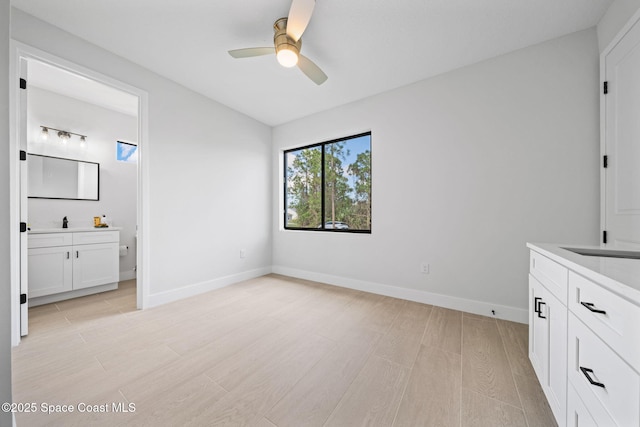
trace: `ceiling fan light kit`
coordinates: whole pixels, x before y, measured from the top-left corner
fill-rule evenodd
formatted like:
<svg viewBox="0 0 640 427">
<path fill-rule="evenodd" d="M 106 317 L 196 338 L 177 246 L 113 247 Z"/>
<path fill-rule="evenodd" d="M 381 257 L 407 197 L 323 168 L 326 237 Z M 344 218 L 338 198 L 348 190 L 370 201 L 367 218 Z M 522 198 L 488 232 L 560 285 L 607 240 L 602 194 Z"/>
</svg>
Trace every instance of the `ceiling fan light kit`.
<svg viewBox="0 0 640 427">
<path fill-rule="evenodd" d="M 300 70 L 310 79 L 319 86 L 326 81 L 328 77 L 314 62 L 300 53 L 302 44 L 301 37 L 309 22 L 315 5 L 315 0 L 293 0 L 288 17 L 278 19 L 274 24 L 274 47 L 259 47 L 230 50 L 228 53 L 235 58 L 243 58 L 267 55 L 275 53 L 278 61 L 284 67 L 292 67 L 297 65 Z"/>
<path fill-rule="evenodd" d="M 301 44 L 301 40 L 295 41 L 287 35 L 286 28 L 287 18 L 281 18 L 274 23 L 274 29 L 275 33 L 274 38 L 274 43 L 276 51 L 276 56 L 279 63 L 283 66 L 289 68 L 297 65 Z"/>
</svg>

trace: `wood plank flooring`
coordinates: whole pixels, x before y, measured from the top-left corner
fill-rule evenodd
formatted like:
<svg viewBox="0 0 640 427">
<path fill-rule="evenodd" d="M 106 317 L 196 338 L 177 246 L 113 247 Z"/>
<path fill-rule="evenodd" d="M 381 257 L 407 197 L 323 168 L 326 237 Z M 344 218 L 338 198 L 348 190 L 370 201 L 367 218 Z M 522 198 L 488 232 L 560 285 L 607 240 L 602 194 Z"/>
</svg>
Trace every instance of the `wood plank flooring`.
<svg viewBox="0 0 640 427">
<path fill-rule="evenodd" d="M 122 282 L 118 290 L 30 309 L 30 333 L 13 352 L 13 401 L 36 403 L 36 412 L 16 414 L 18 426 L 251 426 L 270 427 L 333 426 L 555 426 L 553 417 L 527 357 L 528 327 L 519 324 L 278 275 L 269 275 L 152 309 L 135 311 L 135 281 Z M 44 413 L 42 405 L 73 405 L 74 412 Z"/>
</svg>

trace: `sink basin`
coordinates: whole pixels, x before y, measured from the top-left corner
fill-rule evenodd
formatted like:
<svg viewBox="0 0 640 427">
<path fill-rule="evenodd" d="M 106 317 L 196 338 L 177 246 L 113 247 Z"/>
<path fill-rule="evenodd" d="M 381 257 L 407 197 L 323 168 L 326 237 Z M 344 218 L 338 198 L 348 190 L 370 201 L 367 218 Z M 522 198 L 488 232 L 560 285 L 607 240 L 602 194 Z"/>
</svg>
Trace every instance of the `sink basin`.
<svg viewBox="0 0 640 427">
<path fill-rule="evenodd" d="M 619 258 L 640 259 L 640 251 L 623 250 L 613 249 L 600 249 L 574 248 L 566 247 L 562 249 L 564 249 L 575 253 L 581 255 L 585 256 L 608 257 Z"/>
</svg>

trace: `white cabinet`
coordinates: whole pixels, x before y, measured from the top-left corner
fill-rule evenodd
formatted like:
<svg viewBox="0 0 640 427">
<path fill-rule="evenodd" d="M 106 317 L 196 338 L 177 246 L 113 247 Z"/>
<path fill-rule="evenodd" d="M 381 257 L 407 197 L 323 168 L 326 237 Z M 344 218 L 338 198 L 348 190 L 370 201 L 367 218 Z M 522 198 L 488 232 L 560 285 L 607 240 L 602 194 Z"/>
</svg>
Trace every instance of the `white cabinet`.
<svg viewBox="0 0 640 427">
<path fill-rule="evenodd" d="M 72 290 L 72 273 L 71 246 L 58 246 L 60 247 L 28 248 L 28 257 L 29 297 L 37 297 L 57 293 L 64 292 Z"/>
<path fill-rule="evenodd" d="M 565 426 L 566 416 L 567 376 L 567 309 L 557 294 L 562 293 L 566 302 L 567 286 L 567 270 L 560 269 L 558 265 L 536 253 L 532 253 L 531 260 L 531 273 L 529 277 L 529 291 L 530 297 L 529 308 L 529 356 L 537 376 L 557 422 L 559 426 Z"/>
<path fill-rule="evenodd" d="M 640 321 L 640 306 L 618 296 L 581 275 L 571 272 L 569 279 L 569 356 L 568 376 L 576 394 L 575 399 L 581 402 L 598 425 L 615 426 L 640 426 L 640 338 L 637 332 L 637 328 Z"/>
<path fill-rule="evenodd" d="M 603 341 L 580 321 L 574 314 L 570 312 L 569 317 L 569 379 L 576 392 L 577 396 L 582 402 L 598 425 L 615 426 L 640 426 L 640 415 L 638 411 L 640 399 L 640 376 L 617 354 Z"/>
<path fill-rule="evenodd" d="M 568 390 L 567 413 L 567 427 L 598 427 L 598 423 L 594 419 L 578 395 L 573 386 L 569 385 Z M 606 423 L 601 425 L 607 425 Z"/>
<path fill-rule="evenodd" d="M 118 282 L 119 278 L 119 231 L 97 231 L 89 232 L 45 233 L 29 235 L 28 263 L 29 291 L 29 298 L 34 298 Z"/>
<path fill-rule="evenodd" d="M 640 324 L 640 292 L 640 261 L 580 256 L 551 245 L 530 245 L 531 255 L 529 282 L 529 356 L 546 397 L 559 425 L 572 427 L 597 426 L 640 426 L 640 336 L 637 329 Z"/>
</svg>

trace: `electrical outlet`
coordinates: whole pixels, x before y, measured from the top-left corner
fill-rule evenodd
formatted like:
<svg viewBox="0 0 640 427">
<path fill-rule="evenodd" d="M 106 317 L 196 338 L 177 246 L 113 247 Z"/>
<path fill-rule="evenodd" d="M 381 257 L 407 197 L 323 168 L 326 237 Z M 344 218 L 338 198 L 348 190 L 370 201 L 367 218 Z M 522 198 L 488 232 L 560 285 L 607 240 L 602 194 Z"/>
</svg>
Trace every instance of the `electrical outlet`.
<svg viewBox="0 0 640 427">
<path fill-rule="evenodd" d="M 420 272 L 423 274 L 429 274 L 429 264 L 425 262 L 422 262 L 420 266 Z"/>
<path fill-rule="evenodd" d="M 241 259 L 244 259 L 246 256 L 246 251 L 245 249 L 241 249 L 239 254 Z"/>
</svg>

